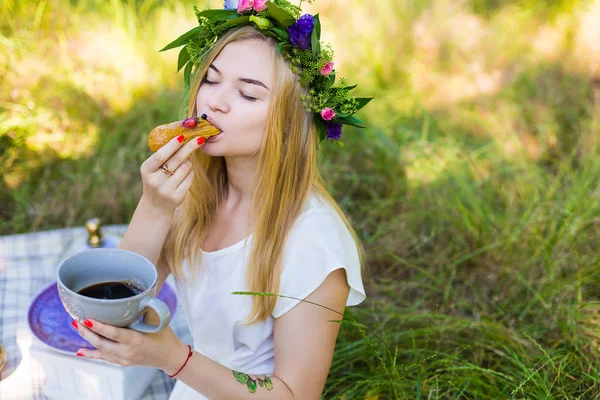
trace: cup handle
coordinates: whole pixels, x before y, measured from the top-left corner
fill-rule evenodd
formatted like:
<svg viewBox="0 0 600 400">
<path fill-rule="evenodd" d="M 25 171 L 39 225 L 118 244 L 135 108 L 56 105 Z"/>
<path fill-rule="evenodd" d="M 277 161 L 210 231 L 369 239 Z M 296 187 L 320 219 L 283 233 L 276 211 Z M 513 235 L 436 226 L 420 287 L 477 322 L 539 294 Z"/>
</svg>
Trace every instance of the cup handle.
<svg viewBox="0 0 600 400">
<path fill-rule="evenodd" d="M 154 297 L 144 298 L 140 303 L 140 311 L 144 312 L 148 308 L 154 310 L 157 314 L 159 318 L 159 325 L 157 326 L 150 325 L 137 321 L 130 325 L 129 328 L 138 331 L 146 333 L 156 333 L 162 330 L 170 323 L 171 315 L 169 308 L 164 302 Z"/>
</svg>

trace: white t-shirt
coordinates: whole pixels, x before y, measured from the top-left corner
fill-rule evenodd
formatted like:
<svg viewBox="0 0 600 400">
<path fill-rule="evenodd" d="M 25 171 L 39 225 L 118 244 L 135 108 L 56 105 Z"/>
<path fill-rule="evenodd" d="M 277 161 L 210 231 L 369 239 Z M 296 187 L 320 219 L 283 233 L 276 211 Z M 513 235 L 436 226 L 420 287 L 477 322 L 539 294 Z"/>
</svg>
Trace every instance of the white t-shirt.
<svg viewBox="0 0 600 400">
<path fill-rule="evenodd" d="M 251 311 L 252 297 L 248 295 L 232 295 L 233 291 L 249 291 L 246 280 L 246 274 L 253 234 L 246 239 L 223 249 L 212 252 L 203 252 L 196 280 L 175 280 L 178 294 L 194 340 L 194 350 L 231 369 L 252 375 L 272 375 L 274 368 L 274 353 L 273 330 L 274 318 L 280 317 L 301 301 L 278 297 L 274 311 L 265 321 L 244 327 L 243 322 Z M 366 297 L 361 276 L 357 249 L 350 233 L 341 220 L 327 204 L 313 195 L 308 201 L 305 209 L 292 228 L 284 249 L 279 294 L 304 299 L 323 283 L 328 274 L 340 268 L 345 268 L 350 290 L 346 306 L 359 305 Z M 206 400 L 206 398 L 178 380 L 169 400 Z M 186 261 L 184 271 L 189 278 L 189 265 Z"/>
</svg>

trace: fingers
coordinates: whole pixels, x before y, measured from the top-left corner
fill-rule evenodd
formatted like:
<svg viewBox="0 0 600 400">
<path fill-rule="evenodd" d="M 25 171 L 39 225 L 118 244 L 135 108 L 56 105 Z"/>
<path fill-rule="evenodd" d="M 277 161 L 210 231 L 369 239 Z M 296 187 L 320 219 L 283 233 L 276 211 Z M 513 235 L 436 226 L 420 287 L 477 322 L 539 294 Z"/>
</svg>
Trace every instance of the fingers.
<svg viewBox="0 0 600 400">
<path fill-rule="evenodd" d="M 113 354 L 119 354 L 120 349 L 120 345 L 116 342 L 112 340 L 105 338 L 94 332 L 87 327 L 82 324 L 78 324 L 77 330 L 81 336 L 96 348 L 104 353 Z"/>
<path fill-rule="evenodd" d="M 206 140 L 202 137 L 191 140 L 184 146 L 182 148 L 183 136 L 171 140 L 164 146 L 159 149 L 142 164 L 142 173 L 152 173 L 157 171 L 163 164 L 167 164 L 168 168 L 172 171 L 176 170 L 189 156 L 193 152 L 203 145 Z"/>
<path fill-rule="evenodd" d="M 178 142 L 177 138 L 168 143 L 151 156 L 142 164 L 141 169 L 144 196 L 149 199 L 150 203 L 157 208 L 172 210 L 181 204 L 193 180 L 192 162 L 189 158 L 192 153 L 197 150 L 204 144 L 205 140 L 202 136 L 198 138 L 190 141 L 183 146 Z M 161 170 L 162 165 L 166 166 L 172 174 L 167 171 Z"/>
<path fill-rule="evenodd" d="M 92 331 L 103 337 L 110 339 L 115 342 L 125 343 L 129 343 L 133 341 L 136 332 L 131 330 L 117 327 L 105 324 L 95 320 L 86 320 L 83 324 L 87 327 Z"/>
<path fill-rule="evenodd" d="M 190 173 L 192 169 L 192 161 L 186 160 L 175 170 L 173 175 L 169 177 L 162 185 L 162 190 L 167 194 L 173 192 L 182 182 Z"/>
<path fill-rule="evenodd" d="M 166 162 L 166 163 L 171 171 L 175 171 L 177 169 L 187 160 L 188 160 L 190 155 L 204 144 L 206 138 L 201 137 L 192 140 L 172 155 Z"/>
<path fill-rule="evenodd" d="M 77 356 L 82 357 L 94 359 L 107 361 L 115 364 L 119 364 L 119 362 L 113 358 L 105 354 L 98 350 L 80 349 L 77 352 Z"/>
<path fill-rule="evenodd" d="M 103 360 L 124 366 L 132 365 L 133 356 L 130 350 L 131 346 L 139 346 L 138 339 L 138 332 L 101 323 L 94 320 L 85 320 L 83 326 L 80 324 L 72 324 L 81 336 L 99 350 L 78 349 L 77 356 Z"/>
<path fill-rule="evenodd" d="M 186 176 L 185 177 L 179 184 L 176 188 L 174 192 L 174 195 L 182 198 L 187 192 L 191 186 L 192 182 L 193 182 L 194 174 L 193 170 L 190 167 L 190 169 Z"/>
<path fill-rule="evenodd" d="M 182 134 L 181 136 L 172 139 L 166 144 L 158 150 L 143 163 L 141 169 L 142 173 L 150 173 L 154 172 L 160 168 L 172 155 L 174 153 L 181 148 L 184 139 Z"/>
</svg>

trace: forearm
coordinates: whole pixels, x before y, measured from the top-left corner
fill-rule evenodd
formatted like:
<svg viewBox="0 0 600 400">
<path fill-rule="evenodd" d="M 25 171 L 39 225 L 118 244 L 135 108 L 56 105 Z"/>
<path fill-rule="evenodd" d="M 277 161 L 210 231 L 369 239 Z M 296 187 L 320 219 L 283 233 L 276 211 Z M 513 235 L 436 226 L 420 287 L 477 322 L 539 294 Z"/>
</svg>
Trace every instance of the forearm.
<svg viewBox="0 0 600 400">
<path fill-rule="evenodd" d="M 119 244 L 119 248 L 137 253 L 145 257 L 149 260 L 157 267 L 158 275 L 158 279 L 156 293 L 160 291 L 169 273 L 166 267 L 158 265 L 158 260 L 173 218 L 172 214 L 160 212 L 150 206 L 142 196 L 125 233 Z M 143 322 L 152 325 L 159 325 L 159 319 L 155 312 L 150 311 L 144 314 Z"/>
<path fill-rule="evenodd" d="M 142 196 L 133 216 L 123 237 L 119 244 L 119 248 L 135 252 L 145 257 L 156 265 L 173 218 L 172 214 L 159 212 L 155 210 L 146 203 L 144 197 Z"/>
<path fill-rule="evenodd" d="M 175 377 L 210 400 L 295 400 L 293 393 L 282 380 L 274 376 L 254 375 L 247 375 L 242 371 L 236 371 L 241 380 L 252 379 L 255 383 L 255 392 L 251 392 L 248 385 L 240 383 L 234 375 L 233 370 L 214 361 L 198 352 L 194 352 L 183 369 Z M 173 359 L 168 361 L 168 366 L 162 369 L 168 374 L 174 374 L 182 365 L 188 352 L 186 345 L 185 350 L 181 349 L 173 354 Z"/>
</svg>

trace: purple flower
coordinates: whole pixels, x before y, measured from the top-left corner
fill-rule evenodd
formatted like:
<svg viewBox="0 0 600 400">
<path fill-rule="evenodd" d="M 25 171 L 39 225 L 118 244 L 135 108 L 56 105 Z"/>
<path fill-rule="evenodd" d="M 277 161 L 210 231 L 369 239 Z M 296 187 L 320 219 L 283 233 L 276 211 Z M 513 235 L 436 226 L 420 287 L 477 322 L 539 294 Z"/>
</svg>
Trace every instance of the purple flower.
<svg viewBox="0 0 600 400">
<path fill-rule="evenodd" d="M 342 124 L 337 123 L 325 122 L 325 124 L 327 131 L 327 139 L 330 140 L 338 140 L 341 138 L 342 134 Z"/>
<path fill-rule="evenodd" d="M 225 10 L 237 9 L 238 1 L 236 0 L 224 0 L 224 6 L 223 6 Z"/>
<path fill-rule="evenodd" d="M 305 14 L 298 19 L 294 24 L 288 27 L 288 31 L 292 44 L 300 48 L 305 50 L 311 48 L 311 35 L 314 28 L 314 17 L 309 14 Z"/>
</svg>

